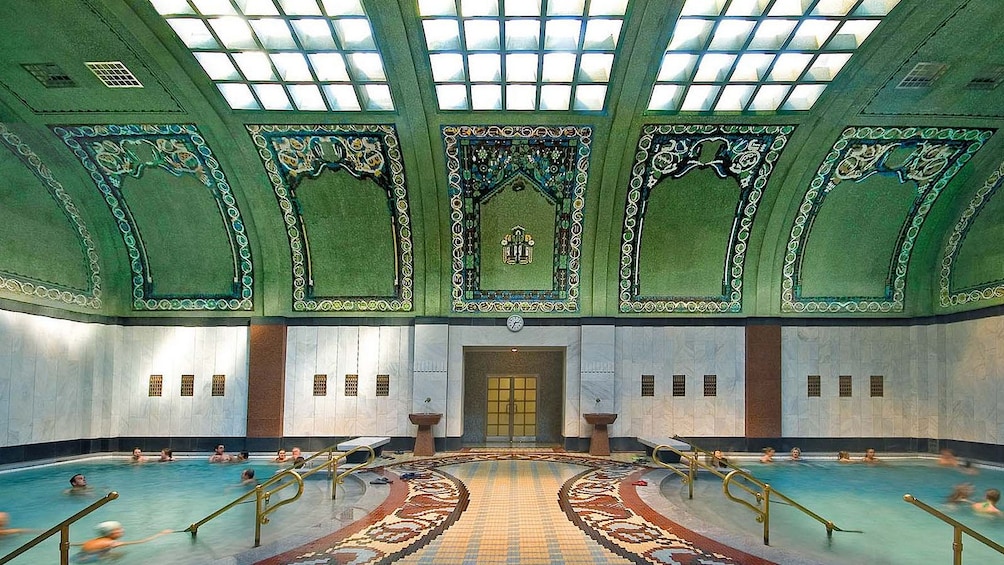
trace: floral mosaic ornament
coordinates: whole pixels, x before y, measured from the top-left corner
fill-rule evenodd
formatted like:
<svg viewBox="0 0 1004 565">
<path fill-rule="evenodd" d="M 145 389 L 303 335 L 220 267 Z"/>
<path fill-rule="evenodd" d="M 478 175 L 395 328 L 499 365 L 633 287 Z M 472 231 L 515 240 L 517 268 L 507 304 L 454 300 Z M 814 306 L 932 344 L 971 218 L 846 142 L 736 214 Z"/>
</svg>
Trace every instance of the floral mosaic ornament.
<svg viewBox="0 0 1004 565">
<path fill-rule="evenodd" d="M 992 135 L 993 131 L 975 129 L 851 127 L 845 129 L 823 161 L 805 194 L 793 223 L 786 251 L 782 273 L 781 309 L 785 312 L 809 313 L 818 312 L 903 312 L 905 290 L 908 267 L 913 248 L 927 215 L 940 193 L 956 174 Z M 802 297 L 801 292 L 801 262 L 814 220 L 831 190 L 839 190 L 864 180 L 874 175 L 880 175 L 895 179 L 902 184 L 911 183 L 915 186 L 913 203 L 899 232 L 889 263 L 884 295 L 873 297 Z M 889 157 L 904 150 L 910 155 L 897 164 L 890 164 Z"/>
<path fill-rule="evenodd" d="M 223 311 L 251 310 L 253 281 L 251 250 L 242 217 L 230 187 L 217 161 L 194 125 L 143 125 L 61 126 L 52 129 L 70 148 L 81 162 L 98 188 L 115 219 L 128 253 L 132 275 L 132 305 L 135 310 L 165 311 L 188 310 Z M 153 291 L 154 282 L 140 230 L 133 217 L 121 189 L 126 177 L 139 178 L 150 168 L 158 168 L 176 176 L 193 175 L 204 185 L 216 202 L 229 243 L 233 260 L 234 274 L 230 294 L 158 297 Z"/>
<path fill-rule="evenodd" d="M 628 191 L 622 235 L 619 277 L 619 308 L 621 312 L 639 313 L 692 312 L 741 312 L 743 277 L 747 243 L 759 203 L 774 166 L 795 127 L 786 126 L 648 125 L 644 127 L 637 148 Z M 720 179 L 732 178 L 740 185 L 736 197 L 735 218 L 724 255 L 724 266 L 721 295 L 700 297 L 668 297 L 646 296 L 641 295 L 640 264 L 642 233 L 649 197 L 661 184 L 685 177 L 688 173 L 698 169 L 709 169 Z M 711 156 L 702 156 L 703 150 L 717 145 L 717 149 Z"/>
<path fill-rule="evenodd" d="M 248 130 L 259 152 L 282 212 L 290 247 L 292 263 L 292 301 L 294 311 L 411 311 L 413 307 L 413 284 L 414 262 L 410 212 L 400 145 L 394 127 L 389 125 L 340 125 L 306 126 L 248 125 Z M 324 170 L 340 170 L 362 179 L 371 179 L 386 193 L 396 252 L 395 295 L 386 297 L 323 297 L 314 295 L 310 254 L 306 231 L 301 217 L 297 212 L 300 208 L 296 190 L 303 181 L 318 177 Z"/>
<path fill-rule="evenodd" d="M 1004 184 L 1004 162 L 1002 162 L 986 181 L 971 200 L 954 227 L 945 249 L 939 281 L 939 299 L 941 307 L 956 306 L 974 302 L 1004 299 L 1004 280 L 993 281 L 969 288 L 957 289 L 953 287 L 953 268 L 970 229 L 987 204 L 999 191 Z"/>
<path fill-rule="evenodd" d="M 452 311 L 457 312 L 576 312 L 579 308 L 579 274 L 585 199 L 592 129 L 586 126 L 444 126 L 442 130 L 446 154 L 451 215 L 452 251 Z M 515 179 L 539 192 L 554 208 L 553 286 L 547 290 L 506 289 L 492 290 L 481 289 L 481 244 L 480 239 L 481 205 Z M 538 258 L 552 251 L 537 249 Z"/>
<path fill-rule="evenodd" d="M 78 242 L 85 260 L 83 266 L 88 275 L 88 289 L 75 289 L 51 282 L 35 280 L 17 273 L 0 272 L 0 288 L 16 294 L 55 301 L 64 304 L 99 309 L 102 304 L 101 278 L 98 254 L 87 226 L 71 198 L 34 151 L 17 136 L 0 123 L 0 146 L 9 150 L 41 183 L 78 235 Z"/>
</svg>

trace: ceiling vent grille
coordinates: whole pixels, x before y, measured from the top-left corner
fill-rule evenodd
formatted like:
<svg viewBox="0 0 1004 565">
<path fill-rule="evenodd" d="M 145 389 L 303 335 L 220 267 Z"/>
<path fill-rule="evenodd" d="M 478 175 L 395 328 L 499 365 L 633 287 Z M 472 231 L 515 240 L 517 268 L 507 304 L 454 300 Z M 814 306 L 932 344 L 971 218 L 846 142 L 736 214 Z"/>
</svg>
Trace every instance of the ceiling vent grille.
<svg viewBox="0 0 1004 565">
<path fill-rule="evenodd" d="M 967 84 L 965 88 L 971 90 L 995 90 L 1004 80 L 1004 66 L 997 66 L 992 68 L 988 69 L 974 77 Z"/>
<path fill-rule="evenodd" d="M 142 88 L 143 86 L 139 81 L 124 64 L 118 61 L 110 61 L 108 62 L 85 62 L 86 66 L 109 88 Z"/>
<path fill-rule="evenodd" d="M 899 89 L 915 89 L 928 88 L 939 78 L 943 75 L 947 68 L 947 65 L 942 63 L 922 62 L 916 64 L 912 70 L 901 80 L 897 87 Z"/>
<path fill-rule="evenodd" d="M 47 88 L 68 88 L 77 86 L 75 82 L 57 65 L 53 63 L 33 63 L 20 65 Z"/>
</svg>

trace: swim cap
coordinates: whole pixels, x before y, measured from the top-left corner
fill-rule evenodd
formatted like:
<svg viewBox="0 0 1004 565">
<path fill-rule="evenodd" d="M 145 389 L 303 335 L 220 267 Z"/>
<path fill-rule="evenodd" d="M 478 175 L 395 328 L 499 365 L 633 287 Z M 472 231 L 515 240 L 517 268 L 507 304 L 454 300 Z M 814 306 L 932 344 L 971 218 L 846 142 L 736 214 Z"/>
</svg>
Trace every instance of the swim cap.
<svg viewBox="0 0 1004 565">
<path fill-rule="evenodd" d="M 98 524 L 95 528 L 100 536 L 104 537 L 109 535 L 116 530 L 122 528 L 121 523 L 116 521 L 106 521 Z"/>
</svg>

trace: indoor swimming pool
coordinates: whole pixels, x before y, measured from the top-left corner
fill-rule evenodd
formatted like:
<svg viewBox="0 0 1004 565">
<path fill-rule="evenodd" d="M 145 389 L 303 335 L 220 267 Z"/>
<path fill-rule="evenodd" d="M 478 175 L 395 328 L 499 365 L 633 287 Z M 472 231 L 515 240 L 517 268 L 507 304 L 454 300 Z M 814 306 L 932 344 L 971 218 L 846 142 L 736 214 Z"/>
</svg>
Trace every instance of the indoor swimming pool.
<svg viewBox="0 0 1004 565">
<path fill-rule="evenodd" d="M 757 478 L 845 530 L 859 530 L 864 533 L 834 533 L 832 540 L 828 540 L 823 526 L 800 512 L 772 499 L 770 518 L 770 547 L 824 563 L 868 563 L 874 565 L 910 565 L 918 563 L 951 563 L 953 528 L 902 499 L 908 493 L 978 531 L 997 543 L 1004 543 L 1004 517 L 989 517 L 974 513 L 968 504 L 947 504 L 946 499 L 956 485 L 968 482 L 974 487 L 973 499 L 982 501 L 985 490 L 992 488 L 1004 490 L 1004 472 L 998 469 L 980 468 L 967 473 L 960 467 L 941 467 L 932 459 L 908 458 L 889 458 L 878 464 L 839 464 L 833 461 L 776 462 L 772 464 L 742 463 Z M 681 486 L 679 478 L 671 474 L 662 481 L 661 492 L 671 506 L 689 513 L 697 520 L 686 525 L 726 542 L 741 539 L 751 552 L 762 546 L 763 525 L 756 522 L 752 511 L 723 497 L 721 480 L 703 472 L 696 482 L 694 500 L 688 500 L 687 486 Z M 964 536 L 964 563 L 999 563 L 1002 556 L 968 536 Z"/>
<path fill-rule="evenodd" d="M 210 464 L 203 455 L 167 463 L 153 462 L 134 464 L 119 456 L 65 462 L 0 473 L 0 510 L 11 514 L 11 527 L 44 531 L 115 490 L 120 496 L 70 527 L 70 542 L 81 542 L 95 537 L 95 524 L 115 519 L 125 527 L 124 541 L 139 540 L 163 530 L 181 531 L 252 488 L 241 484 L 241 471 L 252 467 L 259 482 L 269 478 L 281 467 L 264 459 L 241 463 Z M 208 563 L 247 563 L 317 538 L 361 518 L 381 501 L 379 488 L 369 487 L 359 478 L 349 477 L 339 489 L 337 501 L 330 500 L 330 481 L 322 471 L 306 480 L 302 499 L 278 509 L 262 529 L 262 549 L 253 552 L 255 512 L 253 498 L 199 528 L 196 539 L 186 532 L 166 534 L 149 542 L 114 550 L 122 556 L 114 561 L 120 565 L 162 563 L 190 565 Z M 11 562 L 15 564 L 58 563 L 58 534 Z M 0 536 L 0 557 L 33 538 L 32 534 Z M 83 493 L 70 491 L 69 479 L 76 473 L 85 475 L 89 488 Z M 278 498 L 290 498 L 295 488 L 286 488 Z"/>
</svg>

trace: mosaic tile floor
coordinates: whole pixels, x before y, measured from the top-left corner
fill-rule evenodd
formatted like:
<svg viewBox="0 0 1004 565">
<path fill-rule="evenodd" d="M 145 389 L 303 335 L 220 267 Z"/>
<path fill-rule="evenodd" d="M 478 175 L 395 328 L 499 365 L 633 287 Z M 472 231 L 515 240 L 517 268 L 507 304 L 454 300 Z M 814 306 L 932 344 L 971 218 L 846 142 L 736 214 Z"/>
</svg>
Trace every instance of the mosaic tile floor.
<svg viewBox="0 0 1004 565">
<path fill-rule="evenodd" d="M 657 487 L 633 484 L 652 470 L 648 467 L 617 460 L 556 452 L 517 449 L 490 452 L 468 451 L 426 459 L 402 460 L 374 470 L 394 482 L 371 487 L 389 489 L 385 502 L 363 519 L 314 542 L 263 561 L 258 565 L 314 565 L 395 563 L 418 564 L 642 563 L 692 565 L 744 564 L 767 565 L 771 562 L 727 547 L 683 528 L 656 512 L 639 497 L 636 489 Z"/>
</svg>

